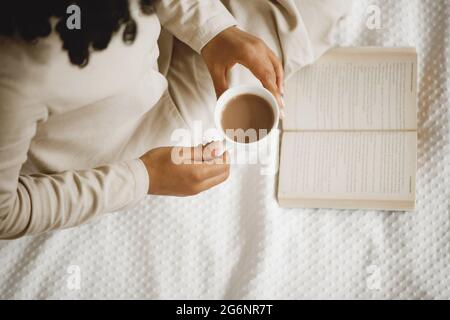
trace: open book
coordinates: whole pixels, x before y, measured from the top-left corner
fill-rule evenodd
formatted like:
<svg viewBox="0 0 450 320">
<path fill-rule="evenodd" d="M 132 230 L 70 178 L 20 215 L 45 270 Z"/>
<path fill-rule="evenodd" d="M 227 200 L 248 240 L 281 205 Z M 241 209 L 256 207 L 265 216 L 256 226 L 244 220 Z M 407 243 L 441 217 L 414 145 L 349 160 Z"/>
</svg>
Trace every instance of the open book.
<svg viewBox="0 0 450 320">
<path fill-rule="evenodd" d="M 284 121 L 281 148 L 278 199 L 281 206 L 292 207 L 398 210 L 413 210 L 415 206 L 416 161 L 417 157 L 417 55 L 415 49 L 363 48 L 338 48 L 328 52 L 316 63 L 303 69 L 289 79 L 286 85 L 286 116 Z"/>
</svg>

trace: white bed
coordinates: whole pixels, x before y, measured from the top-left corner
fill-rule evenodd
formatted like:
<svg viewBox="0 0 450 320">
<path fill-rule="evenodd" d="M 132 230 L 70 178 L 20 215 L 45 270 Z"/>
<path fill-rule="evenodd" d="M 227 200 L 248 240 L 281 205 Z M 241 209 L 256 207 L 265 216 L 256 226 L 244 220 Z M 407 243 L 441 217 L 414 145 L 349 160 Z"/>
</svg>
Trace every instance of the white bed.
<svg viewBox="0 0 450 320">
<path fill-rule="evenodd" d="M 0 298 L 126 298 L 263 299 L 340 298 L 344 299 L 405 298 L 450 298 L 450 0 L 393 0 L 379 1 L 357 0 L 354 5 L 351 14 L 339 27 L 335 44 L 347 46 L 416 46 L 419 53 L 419 142 L 417 200 L 417 211 L 408 213 L 387 212 L 280 209 L 275 199 L 276 177 L 260 176 L 258 166 L 235 166 L 230 179 L 225 185 L 195 197 L 182 199 L 158 197 L 149 198 L 132 211 L 112 214 L 85 226 L 17 240 L 0 242 Z M 370 31 L 365 25 L 369 4 L 380 5 L 382 29 Z M 79 288 L 76 278 L 79 274 Z"/>
</svg>

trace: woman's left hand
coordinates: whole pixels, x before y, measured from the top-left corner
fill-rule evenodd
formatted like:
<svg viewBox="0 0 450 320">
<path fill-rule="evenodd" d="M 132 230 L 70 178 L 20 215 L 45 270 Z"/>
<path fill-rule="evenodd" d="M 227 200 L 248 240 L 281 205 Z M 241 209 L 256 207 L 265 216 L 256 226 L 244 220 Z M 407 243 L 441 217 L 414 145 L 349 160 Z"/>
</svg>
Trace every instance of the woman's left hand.
<svg viewBox="0 0 450 320">
<path fill-rule="evenodd" d="M 218 97 L 228 89 L 227 73 L 236 64 L 240 64 L 246 67 L 261 81 L 262 85 L 272 93 L 276 98 L 280 106 L 284 109 L 283 93 L 283 89 L 284 72 L 282 64 L 273 51 L 260 39 L 235 27 L 231 27 L 221 32 L 214 38 L 203 48 L 201 53 L 211 74 L 215 89 Z"/>
</svg>

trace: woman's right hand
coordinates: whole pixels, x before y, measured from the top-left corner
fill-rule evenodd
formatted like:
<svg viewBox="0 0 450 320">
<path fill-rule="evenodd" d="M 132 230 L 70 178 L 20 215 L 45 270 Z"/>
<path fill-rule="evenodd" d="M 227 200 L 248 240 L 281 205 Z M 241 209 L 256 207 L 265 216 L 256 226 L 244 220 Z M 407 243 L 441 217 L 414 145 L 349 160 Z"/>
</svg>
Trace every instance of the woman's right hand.
<svg viewBox="0 0 450 320">
<path fill-rule="evenodd" d="M 149 189 L 148 193 L 154 195 L 187 196 L 195 195 L 213 187 L 225 181 L 229 177 L 230 169 L 227 151 L 220 157 L 215 156 L 221 154 L 220 149 L 223 148 L 222 143 L 218 142 L 214 142 L 205 146 L 189 147 L 164 147 L 151 150 L 140 158 L 146 166 L 149 177 Z"/>
</svg>

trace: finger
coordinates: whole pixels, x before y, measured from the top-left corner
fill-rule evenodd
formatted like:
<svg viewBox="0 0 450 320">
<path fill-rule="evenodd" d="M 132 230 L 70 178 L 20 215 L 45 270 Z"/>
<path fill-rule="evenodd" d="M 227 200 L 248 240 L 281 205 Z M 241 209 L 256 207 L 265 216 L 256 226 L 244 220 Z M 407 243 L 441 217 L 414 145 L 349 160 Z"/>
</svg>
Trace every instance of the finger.
<svg viewBox="0 0 450 320">
<path fill-rule="evenodd" d="M 209 143 L 204 147 L 203 152 L 203 160 L 206 161 L 212 160 L 218 157 L 223 155 L 224 150 L 224 146 L 222 141 L 214 141 L 210 143 Z"/>
<path fill-rule="evenodd" d="M 272 93 L 276 100 L 279 107 L 280 113 L 280 117 L 283 118 L 284 118 L 284 111 L 285 105 L 284 100 L 278 89 L 278 87 L 275 82 L 269 82 L 263 86 Z"/>
<path fill-rule="evenodd" d="M 216 164 L 221 165 L 225 164 L 229 166 L 230 164 L 230 156 L 228 151 L 224 150 L 222 150 L 222 154 L 214 159 L 208 162 Z"/>
<path fill-rule="evenodd" d="M 175 147 L 180 149 L 181 155 L 183 159 L 183 164 L 193 164 L 202 165 L 206 163 L 219 165 L 227 163 L 227 159 L 228 155 L 224 150 L 224 146 L 222 141 L 215 141 L 204 145 L 200 144 L 194 147 Z"/>
<path fill-rule="evenodd" d="M 200 144 L 195 147 L 192 147 L 192 160 L 194 160 L 194 163 L 197 164 L 201 164 L 203 161 L 203 150 L 204 146 L 201 144 Z"/>
<path fill-rule="evenodd" d="M 273 90 L 275 94 L 277 90 L 276 83 L 276 74 L 271 60 L 266 56 L 262 58 L 253 57 L 251 61 L 243 61 L 242 64 L 251 71 L 256 78 L 258 78 L 263 85 L 265 87 L 269 90 Z"/>
<path fill-rule="evenodd" d="M 285 117 L 285 111 L 284 90 L 284 70 L 283 66 L 281 62 L 272 50 L 269 49 L 269 52 L 270 58 L 273 64 L 276 75 L 277 86 L 278 86 L 280 94 L 278 101 L 280 108 L 280 117 L 283 118 Z"/>
<path fill-rule="evenodd" d="M 217 68 L 211 72 L 211 75 L 216 93 L 217 98 L 218 98 L 228 89 L 227 70 L 222 68 Z"/>
<path fill-rule="evenodd" d="M 282 64 L 280 60 L 270 48 L 269 50 L 269 58 L 271 59 L 276 75 L 276 82 L 280 92 L 283 97 L 284 94 L 284 69 Z"/>
<path fill-rule="evenodd" d="M 188 174 L 190 179 L 194 182 L 200 183 L 206 180 L 222 174 L 225 172 L 229 171 L 230 167 L 228 159 L 228 153 L 224 153 L 222 157 L 211 160 L 207 162 L 191 164 L 186 164 L 185 168 L 190 172 Z"/>
<path fill-rule="evenodd" d="M 252 59 L 252 61 L 242 61 L 241 63 L 251 71 L 255 76 L 257 78 L 261 81 L 262 85 L 273 94 L 279 105 L 282 109 L 283 103 L 281 96 L 280 91 L 277 85 L 277 76 L 273 64 L 271 60 L 267 55 L 265 57 L 258 60 Z"/>
<path fill-rule="evenodd" d="M 272 93 L 274 97 L 275 97 L 280 108 L 283 109 L 284 107 L 284 101 L 283 101 L 279 87 L 277 84 L 277 80 L 275 72 L 275 69 L 273 69 L 273 76 L 269 78 L 264 82 L 262 82 L 263 86 Z M 271 71 L 267 71 L 265 72 L 269 72 Z"/>
<path fill-rule="evenodd" d="M 276 99 L 279 107 L 280 113 L 280 117 L 284 119 L 284 113 L 285 105 L 283 96 L 281 93 L 280 86 L 276 83 L 280 81 L 276 75 L 276 82 L 272 81 L 274 80 L 262 85 L 271 92 Z"/>
</svg>

